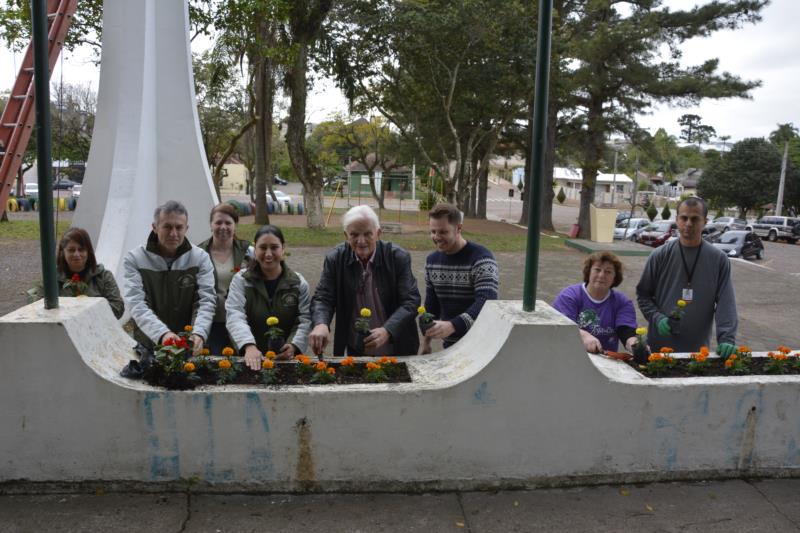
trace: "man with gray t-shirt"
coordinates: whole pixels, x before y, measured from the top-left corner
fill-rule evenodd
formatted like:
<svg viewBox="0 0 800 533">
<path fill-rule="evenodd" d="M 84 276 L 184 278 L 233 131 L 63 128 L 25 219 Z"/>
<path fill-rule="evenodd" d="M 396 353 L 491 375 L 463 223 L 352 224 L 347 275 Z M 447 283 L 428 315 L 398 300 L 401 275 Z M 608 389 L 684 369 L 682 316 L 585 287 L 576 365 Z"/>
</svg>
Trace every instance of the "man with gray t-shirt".
<svg viewBox="0 0 800 533">
<path fill-rule="evenodd" d="M 707 221 L 707 207 L 703 199 L 692 197 L 684 200 L 678 205 L 677 218 L 679 238 L 655 250 L 649 257 L 636 290 L 639 308 L 649 323 L 647 341 L 653 351 L 667 346 L 678 352 L 696 352 L 703 346 L 709 346 L 713 321 L 716 321 L 717 353 L 724 359 L 735 351 L 735 340 L 738 323 L 734 291 L 730 275 L 730 261 L 724 253 L 702 239 L 702 231 Z M 685 300 L 688 304 L 679 312 L 682 316 L 679 322 L 670 324 L 670 317 L 678 308 L 678 300 Z"/>
</svg>

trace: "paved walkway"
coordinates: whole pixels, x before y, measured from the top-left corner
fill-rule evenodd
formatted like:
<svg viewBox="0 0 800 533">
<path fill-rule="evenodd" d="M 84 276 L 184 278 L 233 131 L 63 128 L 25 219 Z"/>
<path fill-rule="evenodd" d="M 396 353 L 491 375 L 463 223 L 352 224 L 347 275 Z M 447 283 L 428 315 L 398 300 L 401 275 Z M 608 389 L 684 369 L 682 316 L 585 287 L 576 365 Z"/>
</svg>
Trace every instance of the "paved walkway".
<svg viewBox="0 0 800 533">
<path fill-rule="evenodd" d="M 316 533 L 464 532 L 475 533 L 497 533 L 542 531 L 605 532 L 637 531 L 756 532 L 800 531 L 800 480 L 784 480 L 671 483 L 631 486 L 607 486 L 491 493 L 483 492 L 421 494 L 213 495 L 118 493 L 27 495 L 0 495 L 0 533 L 23 532 L 162 532 L 211 533 L 257 531 Z"/>
</svg>

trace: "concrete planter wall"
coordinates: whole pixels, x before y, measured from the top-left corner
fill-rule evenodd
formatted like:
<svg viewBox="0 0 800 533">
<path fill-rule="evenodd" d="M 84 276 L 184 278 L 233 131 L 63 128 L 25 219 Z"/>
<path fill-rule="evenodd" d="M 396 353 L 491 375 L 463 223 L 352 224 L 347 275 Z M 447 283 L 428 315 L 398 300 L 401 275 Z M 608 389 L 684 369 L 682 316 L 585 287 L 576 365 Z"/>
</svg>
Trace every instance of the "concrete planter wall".
<svg viewBox="0 0 800 533">
<path fill-rule="evenodd" d="M 186 479 L 212 489 L 315 490 L 401 490 L 505 487 L 686 478 L 797 475 L 800 458 L 799 376 L 782 376 L 649 380 L 620 363 L 584 353 L 575 325 L 540 301 L 536 313 L 523 313 L 519 302 L 490 302 L 467 337 L 448 351 L 407 360 L 414 383 L 299 387 L 267 390 L 238 386 L 188 392 L 163 391 L 117 376 L 131 355 L 132 341 L 118 326 L 104 299 L 64 298 L 58 311 L 45 311 L 38 302 L 0 318 L 3 371 L 0 375 L 0 481 L 178 483 Z"/>
</svg>

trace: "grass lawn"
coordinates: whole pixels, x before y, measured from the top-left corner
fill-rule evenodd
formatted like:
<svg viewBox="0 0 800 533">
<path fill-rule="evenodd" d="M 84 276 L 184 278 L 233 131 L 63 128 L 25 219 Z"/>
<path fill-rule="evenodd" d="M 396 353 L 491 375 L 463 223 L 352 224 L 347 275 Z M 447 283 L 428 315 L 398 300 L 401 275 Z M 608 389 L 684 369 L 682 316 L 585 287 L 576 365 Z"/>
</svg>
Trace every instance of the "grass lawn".
<svg viewBox="0 0 800 533">
<path fill-rule="evenodd" d="M 527 240 L 526 232 L 516 227 L 496 222 L 490 223 L 468 220 L 467 225 L 475 228 L 474 231 L 465 231 L 464 234 L 467 239 L 485 246 L 494 252 L 525 252 Z M 343 234 L 339 226 L 331 221 L 331 226 L 323 230 L 312 230 L 305 227 L 288 226 L 276 221 L 283 231 L 288 244 L 293 247 L 302 246 L 331 248 L 343 241 Z M 415 231 L 406 231 L 405 225 L 403 234 L 383 233 L 383 239 L 397 244 L 407 249 L 420 251 L 431 250 L 433 246 L 425 227 L 419 225 Z M 0 224 L 0 239 L 23 240 L 39 240 L 39 220 L 17 220 Z M 556 234 L 543 234 L 540 239 L 540 250 L 555 251 L 566 249 L 563 236 Z M 259 226 L 255 224 L 238 224 L 237 233 L 245 238 L 252 238 Z M 71 220 L 59 220 L 56 232 L 56 241 L 70 226 Z M 415 216 L 403 214 L 403 222 L 416 220 Z M 385 217 L 384 221 L 393 222 L 397 218 Z"/>
</svg>

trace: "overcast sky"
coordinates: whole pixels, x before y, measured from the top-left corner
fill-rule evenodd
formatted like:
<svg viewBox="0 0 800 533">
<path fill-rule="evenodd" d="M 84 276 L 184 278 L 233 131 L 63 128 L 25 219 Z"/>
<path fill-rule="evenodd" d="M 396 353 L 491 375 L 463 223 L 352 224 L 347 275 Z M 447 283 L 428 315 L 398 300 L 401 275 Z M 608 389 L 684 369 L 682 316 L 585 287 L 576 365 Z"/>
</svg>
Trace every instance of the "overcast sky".
<svg viewBox="0 0 800 533">
<path fill-rule="evenodd" d="M 739 30 L 718 32 L 709 38 L 687 41 L 683 47 L 683 64 L 698 64 L 715 57 L 720 59 L 720 70 L 730 72 L 748 80 L 761 80 L 762 86 L 752 92 L 752 99 L 707 100 L 698 107 L 688 108 L 659 107 L 654 109 L 652 114 L 641 117 L 640 124 L 654 133 L 660 127 L 677 136 L 680 130 L 676 120 L 683 114 L 692 113 L 701 116 L 704 123 L 715 127 L 718 136 L 729 135 L 734 141 L 749 137 L 767 136 L 779 123 L 791 122 L 800 127 L 800 31 L 796 28 L 800 17 L 800 0 L 774 0 L 764 11 L 762 22 Z M 331 83 L 323 80 L 317 83 L 308 103 L 307 120 L 311 122 L 322 121 L 335 111 L 346 111 L 343 96 Z M 89 59 L 89 52 L 78 52 L 65 56 L 63 78 L 65 83 L 88 83 L 96 88 L 99 74 Z M 14 55 L 4 48 L 0 53 L 0 91 L 10 91 L 15 75 L 14 60 L 21 61 L 22 53 Z M 672 10 L 688 8 L 699 3 L 693 0 L 667 0 Z M 60 62 L 53 75 L 53 80 L 60 80 Z"/>
</svg>

